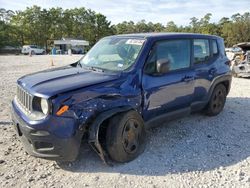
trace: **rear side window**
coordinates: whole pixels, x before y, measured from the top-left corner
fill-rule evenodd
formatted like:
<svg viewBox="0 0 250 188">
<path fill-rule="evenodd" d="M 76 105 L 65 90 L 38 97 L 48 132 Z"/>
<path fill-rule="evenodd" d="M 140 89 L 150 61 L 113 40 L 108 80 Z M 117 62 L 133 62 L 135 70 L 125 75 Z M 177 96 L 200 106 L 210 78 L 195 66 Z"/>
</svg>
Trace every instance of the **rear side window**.
<svg viewBox="0 0 250 188">
<path fill-rule="evenodd" d="M 180 40 L 169 40 L 156 43 L 153 53 L 147 62 L 145 67 L 145 71 L 148 73 L 153 73 L 157 70 L 155 68 L 156 66 L 156 61 L 162 59 L 167 59 L 169 62 L 169 71 L 187 68 L 190 66 L 191 45 L 191 41 L 187 39 L 184 39 Z"/>
<path fill-rule="evenodd" d="M 216 40 L 212 40 L 212 46 L 213 52 L 213 56 L 216 56 L 218 53 L 218 48 L 217 41 Z"/>
<path fill-rule="evenodd" d="M 203 63 L 207 62 L 210 56 L 209 41 L 210 40 L 204 39 L 195 39 L 194 42 L 194 63 L 196 64 Z"/>
</svg>

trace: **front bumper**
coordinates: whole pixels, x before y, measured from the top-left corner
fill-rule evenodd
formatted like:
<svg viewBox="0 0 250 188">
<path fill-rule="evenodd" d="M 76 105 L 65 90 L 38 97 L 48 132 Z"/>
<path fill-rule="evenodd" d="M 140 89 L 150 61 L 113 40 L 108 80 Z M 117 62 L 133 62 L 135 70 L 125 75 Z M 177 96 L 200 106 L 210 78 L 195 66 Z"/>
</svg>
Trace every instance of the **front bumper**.
<svg viewBox="0 0 250 188">
<path fill-rule="evenodd" d="M 16 108 L 15 104 L 13 102 L 12 107 L 12 117 L 13 125 L 16 131 L 19 138 L 23 144 L 26 150 L 29 154 L 33 156 L 52 160 L 69 161 L 73 161 L 77 158 L 82 138 L 82 132 L 77 130 L 71 135 L 65 138 L 59 137 L 47 130 L 41 129 L 36 129 L 30 126 L 17 114 L 20 113 Z M 50 126 L 54 126 L 52 123 Z"/>
</svg>

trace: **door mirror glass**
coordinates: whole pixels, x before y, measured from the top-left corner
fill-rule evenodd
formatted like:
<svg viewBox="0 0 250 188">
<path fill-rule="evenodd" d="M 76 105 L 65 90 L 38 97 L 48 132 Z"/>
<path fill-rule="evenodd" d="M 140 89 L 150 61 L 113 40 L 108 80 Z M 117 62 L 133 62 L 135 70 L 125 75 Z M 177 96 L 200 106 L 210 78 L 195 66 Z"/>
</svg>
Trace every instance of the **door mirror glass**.
<svg viewBox="0 0 250 188">
<path fill-rule="evenodd" d="M 169 59 L 164 58 L 162 59 L 158 59 L 156 63 L 156 70 L 158 74 L 164 74 L 168 72 L 169 72 L 170 68 L 170 63 Z"/>
</svg>

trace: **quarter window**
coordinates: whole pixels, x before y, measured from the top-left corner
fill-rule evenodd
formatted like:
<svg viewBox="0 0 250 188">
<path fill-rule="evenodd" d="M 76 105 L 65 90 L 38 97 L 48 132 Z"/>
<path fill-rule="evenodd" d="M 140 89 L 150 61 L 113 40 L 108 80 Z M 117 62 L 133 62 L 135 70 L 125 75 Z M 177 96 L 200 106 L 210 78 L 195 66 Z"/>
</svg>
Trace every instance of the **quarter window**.
<svg viewBox="0 0 250 188">
<path fill-rule="evenodd" d="M 218 48 L 216 40 L 212 40 L 212 43 L 213 55 L 214 56 L 218 54 Z"/>
<path fill-rule="evenodd" d="M 156 64 L 157 60 L 159 60 L 163 59 L 168 60 L 169 64 L 168 66 L 169 70 L 169 71 L 187 68 L 190 66 L 190 56 L 191 52 L 190 48 L 191 44 L 190 40 L 183 39 L 185 40 L 170 40 L 156 43 L 153 53 L 150 58 L 147 62 L 145 68 L 145 72 L 150 73 L 155 73 L 156 71 Z"/>
<path fill-rule="evenodd" d="M 210 56 L 209 45 L 209 40 L 203 39 L 195 39 L 194 42 L 194 63 L 196 64 L 200 63 L 207 62 Z"/>
</svg>

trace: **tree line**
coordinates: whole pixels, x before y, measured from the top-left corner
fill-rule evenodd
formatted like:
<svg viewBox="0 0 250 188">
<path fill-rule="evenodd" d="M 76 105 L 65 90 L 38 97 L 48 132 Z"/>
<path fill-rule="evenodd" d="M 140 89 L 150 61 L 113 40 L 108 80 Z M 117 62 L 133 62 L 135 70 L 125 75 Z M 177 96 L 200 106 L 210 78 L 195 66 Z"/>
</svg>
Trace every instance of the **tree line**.
<svg viewBox="0 0 250 188">
<path fill-rule="evenodd" d="M 53 44 L 53 40 L 63 38 L 61 37 L 83 39 L 89 41 L 91 46 L 97 42 L 102 37 L 115 34 L 123 34 L 145 32 L 180 32 L 197 33 L 218 35 L 224 38 L 226 46 L 231 46 L 237 43 L 242 42 L 250 41 L 250 11 L 243 14 L 236 13 L 229 18 L 227 17 L 223 17 L 216 23 L 211 22 L 212 13 L 208 13 L 200 19 L 195 17 L 190 18 L 188 26 L 178 26 L 172 21 L 167 22 L 167 24 L 147 22 L 144 19 L 136 23 L 132 21 L 125 21 L 112 26 L 111 22 L 104 15 L 83 7 L 79 8 L 69 9 L 56 8 L 44 9 L 38 6 L 31 6 L 22 11 L 14 11 L 1 8 L 0 11 L 0 48 L 4 46 L 21 46 L 25 44 L 34 44 L 42 46 L 48 49 Z"/>
</svg>

